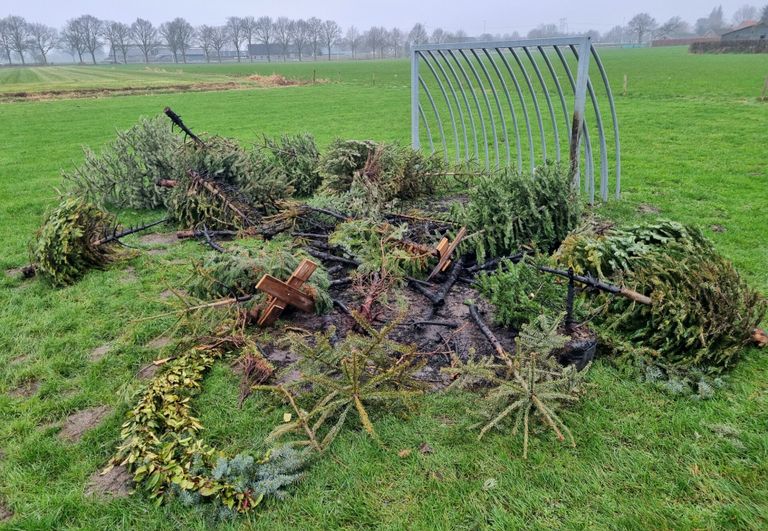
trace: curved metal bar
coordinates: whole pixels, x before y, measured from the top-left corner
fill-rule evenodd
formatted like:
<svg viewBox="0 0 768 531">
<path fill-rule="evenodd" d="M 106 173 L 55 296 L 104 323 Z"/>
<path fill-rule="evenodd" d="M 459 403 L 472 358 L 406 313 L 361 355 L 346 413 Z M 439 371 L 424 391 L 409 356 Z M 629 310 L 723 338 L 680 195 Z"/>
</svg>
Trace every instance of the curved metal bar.
<svg viewBox="0 0 768 531">
<path fill-rule="evenodd" d="M 432 96 L 426 84 L 421 76 L 419 76 L 419 82 L 423 89 L 428 99 L 435 114 L 436 120 L 438 125 L 438 129 L 440 134 L 444 152 L 444 156 L 447 163 L 448 159 L 447 150 L 447 145 L 441 117 Z"/>
<path fill-rule="evenodd" d="M 521 104 L 527 132 L 529 147 L 529 154 L 531 171 L 535 170 L 535 160 L 534 147 L 532 135 L 532 131 L 528 114 L 527 108 L 523 94 L 514 72 L 508 62 L 499 48 L 495 48 L 501 58 L 516 88 Z M 519 168 L 522 168 L 522 160 L 519 160 L 518 164 Z M 519 132 L 516 140 L 520 143 Z M 511 101 L 510 102 L 510 107 L 513 108 Z"/>
<path fill-rule="evenodd" d="M 459 120 L 461 124 L 463 133 L 465 153 L 466 158 L 469 159 L 469 145 L 467 131 L 462 108 L 454 87 L 447 73 L 439 60 L 434 55 L 431 50 L 427 52 L 427 53 L 438 67 L 444 78 L 454 99 L 459 116 Z M 460 148 L 457 141 L 457 151 L 456 156 L 457 162 L 459 161 L 461 149 Z"/>
<path fill-rule="evenodd" d="M 515 59 L 519 67 L 522 72 L 527 85 L 532 97 L 532 99 L 536 113 L 540 133 L 540 137 L 542 148 L 542 152 L 543 162 L 546 162 L 547 158 L 547 146 L 543 123 L 543 120 L 537 96 L 527 70 L 519 57 L 513 48 L 508 48 Z"/>
<path fill-rule="evenodd" d="M 471 92 L 477 108 L 480 122 L 480 126 L 483 136 L 484 146 L 485 150 L 486 168 L 490 168 L 490 158 L 487 135 L 485 124 L 485 122 L 479 100 L 476 95 L 475 90 L 465 70 L 460 62 L 453 52 L 452 50 L 447 50 L 449 54 L 454 60 L 454 61 L 459 68 Z"/>
<path fill-rule="evenodd" d="M 557 121 L 553 104 L 550 95 L 549 90 L 542 73 L 534 57 L 531 53 L 528 47 L 524 47 L 523 49 L 532 65 L 544 93 L 553 127 L 554 136 L 556 151 L 556 161 L 560 162 L 561 158 L 561 154 Z"/>
<path fill-rule="evenodd" d="M 493 139 L 496 163 L 497 168 L 500 164 L 498 140 L 494 116 L 489 99 L 487 95 L 486 90 L 478 73 L 477 70 L 461 48 L 458 53 L 463 57 L 473 74 L 479 86 L 487 107 L 489 118 L 491 125 L 491 130 Z"/>
<path fill-rule="evenodd" d="M 537 48 L 544 59 L 550 73 L 555 83 L 557 89 L 563 112 L 566 127 L 566 131 L 570 126 L 570 116 L 562 87 L 559 81 L 559 78 L 549 57 L 542 47 Z"/>
<path fill-rule="evenodd" d="M 589 161 L 586 165 L 586 170 L 587 183 L 586 188 L 590 198 L 590 204 L 594 204 L 594 168 L 592 160 L 592 150 L 589 132 L 587 125 L 586 117 L 584 117 L 584 131 L 585 158 Z M 575 93 L 576 87 L 576 83 L 573 77 L 570 67 L 560 49 L 556 46 L 553 47 L 563 66 L 572 89 Z M 577 185 L 580 189 L 580 175 L 578 171 L 575 177 L 577 181 Z M 569 119 L 566 116 L 566 121 Z"/>
<path fill-rule="evenodd" d="M 456 151 L 455 156 L 457 162 L 459 161 L 460 153 L 458 131 L 452 106 L 441 80 L 437 73 L 429 61 L 421 52 L 417 52 L 422 58 L 434 77 L 437 81 L 440 90 L 447 103 L 452 126 L 454 135 Z M 448 160 L 447 144 L 446 146 L 445 158 L 447 162 Z M 445 139 L 444 144 L 445 146 Z"/>
<path fill-rule="evenodd" d="M 421 117 L 422 122 L 424 123 L 426 132 L 430 143 L 430 148 L 432 153 L 436 152 L 435 151 L 434 144 L 432 136 L 429 125 L 422 107 L 419 103 L 418 110 Z"/>
<path fill-rule="evenodd" d="M 606 71 L 598 54 L 593 45 L 591 51 L 594 58 L 602 79 L 604 83 L 608 100 L 613 124 L 616 159 L 616 172 L 615 197 L 619 200 L 621 193 L 621 154 L 618 121 L 613 97 Z"/>
<path fill-rule="evenodd" d="M 587 89 L 594 109 L 596 120 L 596 125 L 599 137 L 600 157 L 600 176 L 601 174 L 600 187 L 601 197 L 605 202 L 608 197 L 608 171 L 607 148 L 605 133 L 603 126 L 602 115 L 599 108 L 599 104 L 591 80 L 587 79 Z M 579 60 L 579 53 L 573 44 L 570 48 L 574 56 Z"/>
<path fill-rule="evenodd" d="M 478 138 L 474 118 L 470 104 L 463 86 L 456 72 L 451 63 L 441 50 L 436 51 L 446 64 L 448 67 L 453 77 L 457 84 L 467 109 L 469 116 L 470 124 L 472 128 L 474 144 L 475 159 L 479 160 L 480 158 Z M 464 125 L 463 117 L 462 115 L 462 122 Z M 439 61 L 438 64 L 442 64 Z"/>
<path fill-rule="evenodd" d="M 509 108 L 510 108 L 512 118 L 515 131 L 517 160 L 517 165 L 519 169 L 522 168 L 522 149 L 517 115 L 510 95 L 508 87 L 495 61 L 489 53 L 487 49 L 483 49 L 484 53 L 489 59 L 495 72 L 502 84 Z"/>
<path fill-rule="evenodd" d="M 507 165 L 510 165 L 511 153 L 509 143 L 509 137 L 503 110 L 499 100 L 495 85 L 484 63 L 474 50 L 470 50 L 473 55 L 480 65 L 488 81 L 492 91 L 501 120 L 507 157 Z M 514 124 L 513 124 L 517 134 L 517 121 L 513 111 Z M 508 91 L 505 86 L 505 92 L 508 98 Z M 483 51 L 487 54 L 487 50 L 483 48 Z M 494 64 L 497 73 L 498 75 L 498 70 Z"/>
</svg>

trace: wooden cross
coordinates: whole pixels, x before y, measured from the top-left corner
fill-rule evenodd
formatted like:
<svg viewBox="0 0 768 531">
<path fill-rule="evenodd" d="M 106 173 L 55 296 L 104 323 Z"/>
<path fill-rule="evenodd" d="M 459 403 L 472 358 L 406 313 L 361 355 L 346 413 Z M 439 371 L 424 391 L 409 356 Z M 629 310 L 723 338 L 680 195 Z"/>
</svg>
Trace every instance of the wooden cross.
<svg viewBox="0 0 768 531">
<path fill-rule="evenodd" d="M 268 326 L 274 323 L 287 306 L 291 305 L 305 312 L 312 313 L 315 308 L 315 302 L 313 298 L 300 289 L 312 275 L 317 268 L 317 264 L 305 258 L 297 267 L 286 282 L 280 280 L 265 273 L 255 288 L 269 295 L 267 307 L 263 312 L 258 322 L 259 326 Z"/>
<path fill-rule="evenodd" d="M 440 260 L 429 276 L 427 280 L 430 280 L 441 271 L 446 271 L 451 263 L 450 257 L 465 236 L 466 234 L 466 227 L 462 227 L 454 240 L 451 244 L 446 236 L 438 243 L 436 249 Z"/>
</svg>

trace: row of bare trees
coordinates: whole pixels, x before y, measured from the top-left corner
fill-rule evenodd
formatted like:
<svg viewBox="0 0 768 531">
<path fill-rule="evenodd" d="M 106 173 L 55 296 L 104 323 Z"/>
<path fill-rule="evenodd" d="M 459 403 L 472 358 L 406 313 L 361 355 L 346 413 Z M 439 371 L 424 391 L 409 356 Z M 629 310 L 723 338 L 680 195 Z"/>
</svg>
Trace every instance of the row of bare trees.
<svg viewBox="0 0 768 531">
<path fill-rule="evenodd" d="M 362 32 L 353 26 L 343 34 L 338 22 L 313 17 L 295 20 L 284 17 L 228 17 L 224 25 L 203 25 L 195 28 L 181 16 L 156 27 L 150 20 L 138 18 L 131 24 L 99 19 L 91 15 L 85 15 L 69 20 L 61 30 L 36 22 L 28 22 L 21 17 L 10 15 L 0 20 L 0 57 L 11 65 L 15 59 L 25 65 L 31 56 L 34 62 L 48 64 L 48 54 L 55 49 L 67 51 L 81 63 L 88 59 L 95 64 L 104 46 L 109 48 L 112 62 L 128 62 L 132 49 L 138 51 L 144 62 L 149 63 L 161 47 L 167 48 L 175 62 L 187 62 L 189 49 L 200 47 L 207 62 L 227 57 L 241 61 L 243 57 L 254 60 L 254 45 L 260 45 L 258 55 L 272 61 L 274 52 L 284 60 L 291 56 L 301 60 L 307 57 L 316 59 L 325 53 L 330 61 L 333 47 L 345 49 L 354 59 L 364 52 L 373 57 L 398 57 L 412 44 L 458 42 L 472 40 L 464 31 L 449 32 L 438 27 L 429 32 L 423 24 L 417 22 L 408 33 L 399 29 L 374 26 Z M 587 32 L 595 41 L 614 42 L 643 42 L 651 38 L 669 38 L 723 33 L 731 26 L 725 21 L 722 7 L 718 6 L 691 25 L 679 17 L 673 17 L 661 25 L 648 13 L 640 13 L 633 17 L 626 26 L 616 26 L 601 36 L 595 29 Z M 732 15 L 733 26 L 752 20 L 762 20 L 768 24 L 768 4 L 761 9 L 745 4 Z M 555 24 L 543 24 L 527 32 L 527 38 L 555 37 L 568 32 Z M 522 38 L 515 32 L 507 35 L 478 35 L 476 40 L 513 39 Z"/>
</svg>

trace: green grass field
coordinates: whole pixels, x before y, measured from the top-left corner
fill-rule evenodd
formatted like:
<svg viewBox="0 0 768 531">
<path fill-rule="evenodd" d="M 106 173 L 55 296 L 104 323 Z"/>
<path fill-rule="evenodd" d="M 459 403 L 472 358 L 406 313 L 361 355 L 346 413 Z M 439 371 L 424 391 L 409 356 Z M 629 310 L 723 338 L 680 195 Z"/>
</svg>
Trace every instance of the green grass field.
<svg viewBox="0 0 768 531">
<path fill-rule="evenodd" d="M 752 348 L 728 378 L 729 386 L 710 401 L 679 400 L 631 379 L 606 362 L 598 362 L 589 377 L 594 386 L 591 396 L 564 416 L 579 444 L 576 449 L 561 447 L 549 433 L 532 441 L 528 461 L 520 459 L 520 441 L 497 434 L 478 443 L 463 411 L 474 408 L 471 395 L 432 395 L 423 399 L 417 412 L 406 419 L 381 413 L 373 418 L 387 447 L 381 448 L 362 433 L 346 431 L 285 502 L 271 502 L 230 524 L 234 528 L 282 529 L 347 528 L 435 529 L 514 528 L 765 528 L 768 524 L 768 359 Z M 190 242 L 170 247 L 166 254 L 145 254 L 89 275 L 75 286 L 57 290 L 37 280 L 23 282 L 3 275 L 0 285 L 0 503 L 15 515 L 3 524 L 12 528 L 205 528 L 202 512 L 173 504 L 157 508 L 139 495 L 111 501 L 85 496 L 86 484 L 113 454 L 123 416 L 141 383 L 135 374 L 146 363 L 172 350 L 152 348 L 151 341 L 166 332 L 173 320 L 136 321 L 167 309 L 160 293 L 183 282 L 190 270 L 184 261 L 200 253 L 199 243 Z M 27 92 L 205 82 L 276 72 L 299 79 L 324 78 L 331 82 L 286 88 L 141 95 L 0 104 L 0 269 L 18 268 L 27 262 L 27 245 L 62 182 L 59 172 L 82 160 L 81 145 L 99 146 L 143 115 L 155 115 L 169 104 L 194 128 L 253 142 L 263 134 L 311 131 L 323 146 L 336 137 L 407 141 L 410 129 L 407 61 L 302 64 L 165 65 L 149 71 L 142 66 L 15 68 L 0 69 L 0 93 Z M 768 292 L 768 160 L 765 155 L 768 103 L 757 100 L 768 69 L 766 56 L 688 55 L 684 49 L 635 49 L 602 51 L 616 97 L 622 136 L 624 198 L 596 209 L 621 221 L 657 215 L 699 225 L 760 291 Z M 205 438 L 228 451 L 256 449 L 281 412 L 267 407 L 267 400 L 253 398 L 237 409 L 238 378 L 221 363 L 207 379 L 196 408 L 206 427 Z M 59 423 L 74 411 L 97 405 L 111 406 L 106 420 L 74 444 L 57 436 Z M 92 361 L 93 350 L 108 343 L 112 348 L 100 359 Z M 640 203 L 656 206 L 661 214 L 638 214 Z M 153 219 L 152 213 L 127 212 L 126 220 Z M 13 392 L 25 383 L 36 384 L 30 397 Z M 629 78 L 629 94 L 620 96 L 623 74 Z M 420 443 L 429 442 L 435 453 L 419 454 Z M 407 459 L 397 456 L 406 447 L 415 450 Z M 483 488 L 492 477 L 496 487 Z"/>
</svg>

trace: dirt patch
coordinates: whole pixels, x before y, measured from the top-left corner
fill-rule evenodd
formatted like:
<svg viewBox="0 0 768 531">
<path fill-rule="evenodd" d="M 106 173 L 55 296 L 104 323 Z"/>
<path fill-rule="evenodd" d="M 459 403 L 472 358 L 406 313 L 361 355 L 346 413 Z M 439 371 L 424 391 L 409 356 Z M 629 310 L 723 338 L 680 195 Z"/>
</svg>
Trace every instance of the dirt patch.
<svg viewBox="0 0 768 531">
<path fill-rule="evenodd" d="M 64 99 L 97 98 L 119 96 L 127 96 L 153 93 L 157 94 L 181 92 L 199 92 L 232 90 L 252 88 L 253 84 L 237 81 L 228 82 L 175 84 L 140 87 L 98 88 L 74 90 L 55 90 L 35 92 L 12 92 L 0 94 L 0 102 L 40 101 Z"/>
<path fill-rule="evenodd" d="M 111 408 L 107 406 L 103 405 L 79 411 L 71 415 L 65 420 L 59 433 L 59 438 L 71 442 L 78 442 L 85 432 L 101 423 L 111 412 Z"/>
<path fill-rule="evenodd" d="M 710 227 L 713 232 L 721 233 L 726 232 L 726 228 L 724 226 L 716 224 L 715 224 Z"/>
<path fill-rule="evenodd" d="M 660 208 L 650 204 L 640 204 L 636 209 L 638 213 L 643 214 L 657 214 L 661 212 Z"/>
<path fill-rule="evenodd" d="M 167 346 L 171 343 L 171 339 L 166 336 L 161 336 L 156 338 L 149 342 L 146 346 L 153 349 L 159 349 L 163 348 Z"/>
<path fill-rule="evenodd" d="M 37 380 L 28 380 L 16 388 L 12 390 L 8 394 L 13 398 L 28 398 L 36 394 L 42 384 Z"/>
<path fill-rule="evenodd" d="M 152 378 L 156 375 L 160 368 L 161 367 L 153 363 L 149 363 L 141 368 L 136 375 L 138 379 L 143 380 L 147 380 Z"/>
<path fill-rule="evenodd" d="M 12 365 L 18 365 L 22 364 L 26 362 L 30 359 L 30 356 L 26 354 L 22 354 L 12 359 L 10 363 Z"/>
<path fill-rule="evenodd" d="M 136 282 L 138 279 L 135 268 L 129 266 L 124 269 L 122 277 L 120 279 L 120 284 L 130 284 Z"/>
<path fill-rule="evenodd" d="M 180 241 L 175 232 L 167 232 L 165 233 L 152 233 L 141 236 L 138 240 L 142 245 L 169 245 L 178 244 Z"/>
<path fill-rule="evenodd" d="M 5 274 L 9 277 L 16 279 L 18 279 L 22 277 L 22 268 L 17 268 L 6 269 Z"/>
<path fill-rule="evenodd" d="M 4 503 L 0 502 L 0 522 L 6 522 L 12 519 L 14 514 Z"/>
<path fill-rule="evenodd" d="M 100 360 L 112 349 L 112 345 L 108 343 L 99 347 L 98 347 L 91 351 L 89 358 L 91 361 L 96 362 Z"/>
<path fill-rule="evenodd" d="M 127 497 L 131 493 L 132 481 L 132 476 L 125 466 L 115 466 L 103 475 L 100 471 L 96 471 L 90 478 L 85 491 L 85 495 L 89 497 L 110 498 L 122 498 Z"/>
<path fill-rule="evenodd" d="M 312 81 L 291 79 L 279 74 L 263 75 L 255 74 L 247 77 L 247 80 L 260 87 L 267 88 L 294 86 L 298 86 L 312 84 Z M 314 83 L 324 83 L 328 80 L 320 80 L 316 79 Z"/>
<path fill-rule="evenodd" d="M 189 294 L 187 291 L 182 289 L 174 290 L 167 289 L 161 292 L 159 296 L 160 300 L 166 300 L 174 298 L 175 300 L 178 296 L 185 297 Z"/>
</svg>

